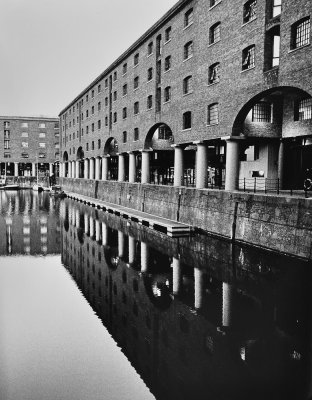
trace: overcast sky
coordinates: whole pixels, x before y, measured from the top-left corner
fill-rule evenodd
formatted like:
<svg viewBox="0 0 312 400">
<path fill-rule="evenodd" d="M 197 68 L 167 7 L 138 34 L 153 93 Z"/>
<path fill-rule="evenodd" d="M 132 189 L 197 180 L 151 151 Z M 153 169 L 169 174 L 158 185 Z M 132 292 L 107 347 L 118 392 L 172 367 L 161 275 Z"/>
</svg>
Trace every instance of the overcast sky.
<svg viewBox="0 0 312 400">
<path fill-rule="evenodd" d="M 0 115 L 41 116 L 57 116 L 61 110 L 155 22 L 175 4 L 178 0 L 32 0 L 0 0 L 0 49 L 1 53 L 0 80 Z"/>
</svg>

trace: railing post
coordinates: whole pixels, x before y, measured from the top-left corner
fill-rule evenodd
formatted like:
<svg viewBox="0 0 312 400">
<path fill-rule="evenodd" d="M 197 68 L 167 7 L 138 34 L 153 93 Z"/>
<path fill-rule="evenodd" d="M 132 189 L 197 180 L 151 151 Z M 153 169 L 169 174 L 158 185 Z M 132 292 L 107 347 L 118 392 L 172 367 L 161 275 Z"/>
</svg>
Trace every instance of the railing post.
<svg viewBox="0 0 312 400">
<path fill-rule="evenodd" d="M 244 193 L 246 190 L 246 179 L 244 176 L 244 181 L 243 185 L 244 189 Z"/>
<path fill-rule="evenodd" d="M 254 179 L 254 193 L 256 193 L 256 176 Z"/>
<path fill-rule="evenodd" d="M 266 195 L 267 192 L 267 178 L 263 178 L 266 180 L 264 180 L 265 188 L 264 189 Z"/>
<path fill-rule="evenodd" d="M 277 178 L 277 194 L 279 194 L 279 188 L 280 180 L 281 179 Z"/>
</svg>

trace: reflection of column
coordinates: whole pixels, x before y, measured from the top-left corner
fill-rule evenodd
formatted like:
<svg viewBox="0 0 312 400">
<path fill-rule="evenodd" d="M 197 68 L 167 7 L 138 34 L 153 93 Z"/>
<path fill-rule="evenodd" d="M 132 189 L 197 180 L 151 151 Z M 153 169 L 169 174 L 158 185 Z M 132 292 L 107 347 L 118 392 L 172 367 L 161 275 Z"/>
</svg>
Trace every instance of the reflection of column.
<svg viewBox="0 0 312 400">
<path fill-rule="evenodd" d="M 125 241 L 124 234 L 120 231 L 118 231 L 118 254 L 119 258 L 123 258 L 124 256 L 124 249 Z"/>
<path fill-rule="evenodd" d="M 72 178 L 72 163 L 70 160 L 68 163 L 68 177 L 71 178 Z"/>
<path fill-rule="evenodd" d="M 59 165 L 59 177 L 63 177 L 63 171 L 62 173 L 63 163 L 60 162 Z"/>
<path fill-rule="evenodd" d="M 207 187 L 208 167 L 208 150 L 206 144 L 196 142 L 197 146 L 196 159 L 196 188 L 200 189 L 201 188 L 205 188 Z"/>
<path fill-rule="evenodd" d="M 32 176 L 35 177 L 36 175 L 36 164 L 34 163 L 32 163 Z"/>
<path fill-rule="evenodd" d="M 118 181 L 121 182 L 125 181 L 125 155 L 123 154 L 119 154 L 118 157 Z"/>
<path fill-rule="evenodd" d="M 95 223 L 95 239 L 98 243 L 100 240 L 100 224 L 99 220 L 96 220 Z"/>
<path fill-rule="evenodd" d="M 78 229 L 80 225 L 80 214 L 78 208 L 76 211 L 75 225 Z"/>
<path fill-rule="evenodd" d="M 102 161 L 102 180 L 106 181 L 108 177 L 108 165 L 109 157 L 107 156 L 103 156 Z"/>
<path fill-rule="evenodd" d="M 134 152 L 130 152 L 129 155 L 129 182 L 131 183 L 135 183 L 136 181 L 136 155 Z"/>
<path fill-rule="evenodd" d="M 90 216 L 89 221 L 89 234 L 92 239 L 94 236 L 94 218 L 93 220 L 92 216 Z"/>
<path fill-rule="evenodd" d="M 76 162 L 76 167 L 75 178 L 80 178 L 79 173 L 80 162 L 78 159 Z"/>
<path fill-rule="evenodd" d="M 227 140 L 226 151 L 226 171 L 225 186 L 225 190 L 234 190 L 238 189 L 239 167 L 239 142 L 234 140 Z"/>
<path fill-rule="evenodd" d="M 94 179 L 94 158 L 90 158 L 89 163 L 89 179 Z"/>
<path fill-rule="evenodd" d="M 231 308 L 232 306 L 233 295 L 234 291 L 233 287 L 229 283 L 223 282 L 222 285 L 222 325 L 228 328 L 231 324 L 232 312 Z"/>
<path fill-rule="evenodd" d="M 105 246 L 107 245 L 108 239 L 108 229 L 107 225 L 103 222 L 102 223 L 102 245 Z"/>
<path fill-rule="evenodd" d="M 178 295 L 180 291 L 181 281 L 181 272 L 180 259 L 173 257 L 172 265 L 173 279 L 173 293 L 174 295 Z"/>
<path fill-rule="evenodd" d="M 87 235 L 89 232 L 89 217 L 86 213 L 84 216 L 84 230 Z"/>
<path fill-rule="evenodd" d="M 129 247 L 128 251 L 129 253 L 129 264 L 133 264 L 135 262 L 136 252 L 136 239 L 131 236 L 129 236 L 128 239 L 129 243 Z"/>
<path fill-rule="evenodd" d="M 183 186 L 184 181 L 183 176 L 184 178 L 184 161 L 183 154 L 184 150 L 181 146 L 175 145 L 174 146 L 174 186 Z"/>
<path fill-rule="evenodd" d="M 195 293 L 194 304 L 195 309 L 199 309 L 202 307 L 203 287 L 203 271 L 197 268 L 194 268 L 194 289 Z"/>
<path fill-rule="evenodd" d="M 142 150 L 142 158 L 141 177 L 141 183 L 150 183 L 150 155 L 148 150 Z"/>
<path fill-rule="evenodd" d="M 76 178 L 76 166 L 77 162 L 76 161 L 72 161 L 72 178 Z"/>
<path fill-rule="evenodd" d="M 283 182 L 284 164 L 284 142 L 282 141 L 281 140 L 279 145 L 278 160 L 278 174 L 280 189 L 283 189 Z"/>
<path fill-rule="evenodd" d="M 49 176 L 52 176 L 53 174 L 53 163 L 49 163 Z"/>
<path fill-rule="evenodd" d="M 18 162 L 14 162 L 14 176 L 17 177 L 18 177 Z"/>
<path fill-rule="evenodd" d="M 100 159 L 98 156 L 95 160 L 95 180 L 100 180 Z"/>
<path fill-rule="evenodd" d="M 89 159 L 85 159 L 84 162 L 84 177 L 85 179 L 89 179 Z"/>
<path fill-rule="evenodd" d="M 149 249 L 146 243 L 145 242 L 141 242 L 141 272 L 146 272 L 148 271 L 149 257 Z"/>
</svg>

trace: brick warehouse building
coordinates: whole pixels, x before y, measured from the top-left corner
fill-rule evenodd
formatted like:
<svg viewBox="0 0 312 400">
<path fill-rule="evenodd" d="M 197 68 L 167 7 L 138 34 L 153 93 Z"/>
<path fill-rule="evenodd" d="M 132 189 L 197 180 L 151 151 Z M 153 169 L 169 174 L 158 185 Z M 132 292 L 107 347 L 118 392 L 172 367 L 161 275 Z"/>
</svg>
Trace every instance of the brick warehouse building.
<svg viewBox="0 0 312 400">
<path fill-rule="evenodd" d="M 224 185 L 227 190 L 237 189 L 243 181 L 268 180 L 283 187 L 302 188 L 308 169 L 312 168 L 312 141 L 311 120 L 312 116 L 311 47 L 310 17 L 312 5 L 310 0 L 234 0 L 180 0 L 155 24 L 68 105 L 60 112 L 61 134 L 61 161 L 60 176 L 65 177 L 163 184 L 172 183 L 176 186 L 193 184 L 200 189 L 213 184 Z"/>
<path fill-rule="evenodd" d="M 0 116 L 0 124 L 3 141 L 0 141 L 1 167 L 0 176 L 16 177 L 21 176 L 30 177 L 51 175 L 56 172 L 57 166 L 59 159 L 59 122 L 58 118 L 34 117 L 24 117 Z"/>
</svg>

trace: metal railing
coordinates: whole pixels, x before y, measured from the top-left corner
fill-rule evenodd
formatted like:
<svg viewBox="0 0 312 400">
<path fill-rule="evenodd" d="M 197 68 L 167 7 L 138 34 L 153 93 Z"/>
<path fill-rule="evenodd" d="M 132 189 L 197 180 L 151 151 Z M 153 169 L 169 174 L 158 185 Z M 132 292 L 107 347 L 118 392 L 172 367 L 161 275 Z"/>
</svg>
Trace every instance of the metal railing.
<svg viewBox="0 0 312 400">
<path fill-rule="evenodd" d="M 239 179 L 239 183 L 238 186 L 239 190 L 244 192 L 255 193 L 289 194 L 290 195 L 304 195 L 305 197 L 309 197 L 309 191 L 305 188 L 300 189 L 293 187 L 286 189 L 281 189 L 281 183 L 279 178 L 273 179 L 257 177 L 252 178 L 247 178 Z"/>
</svg>

